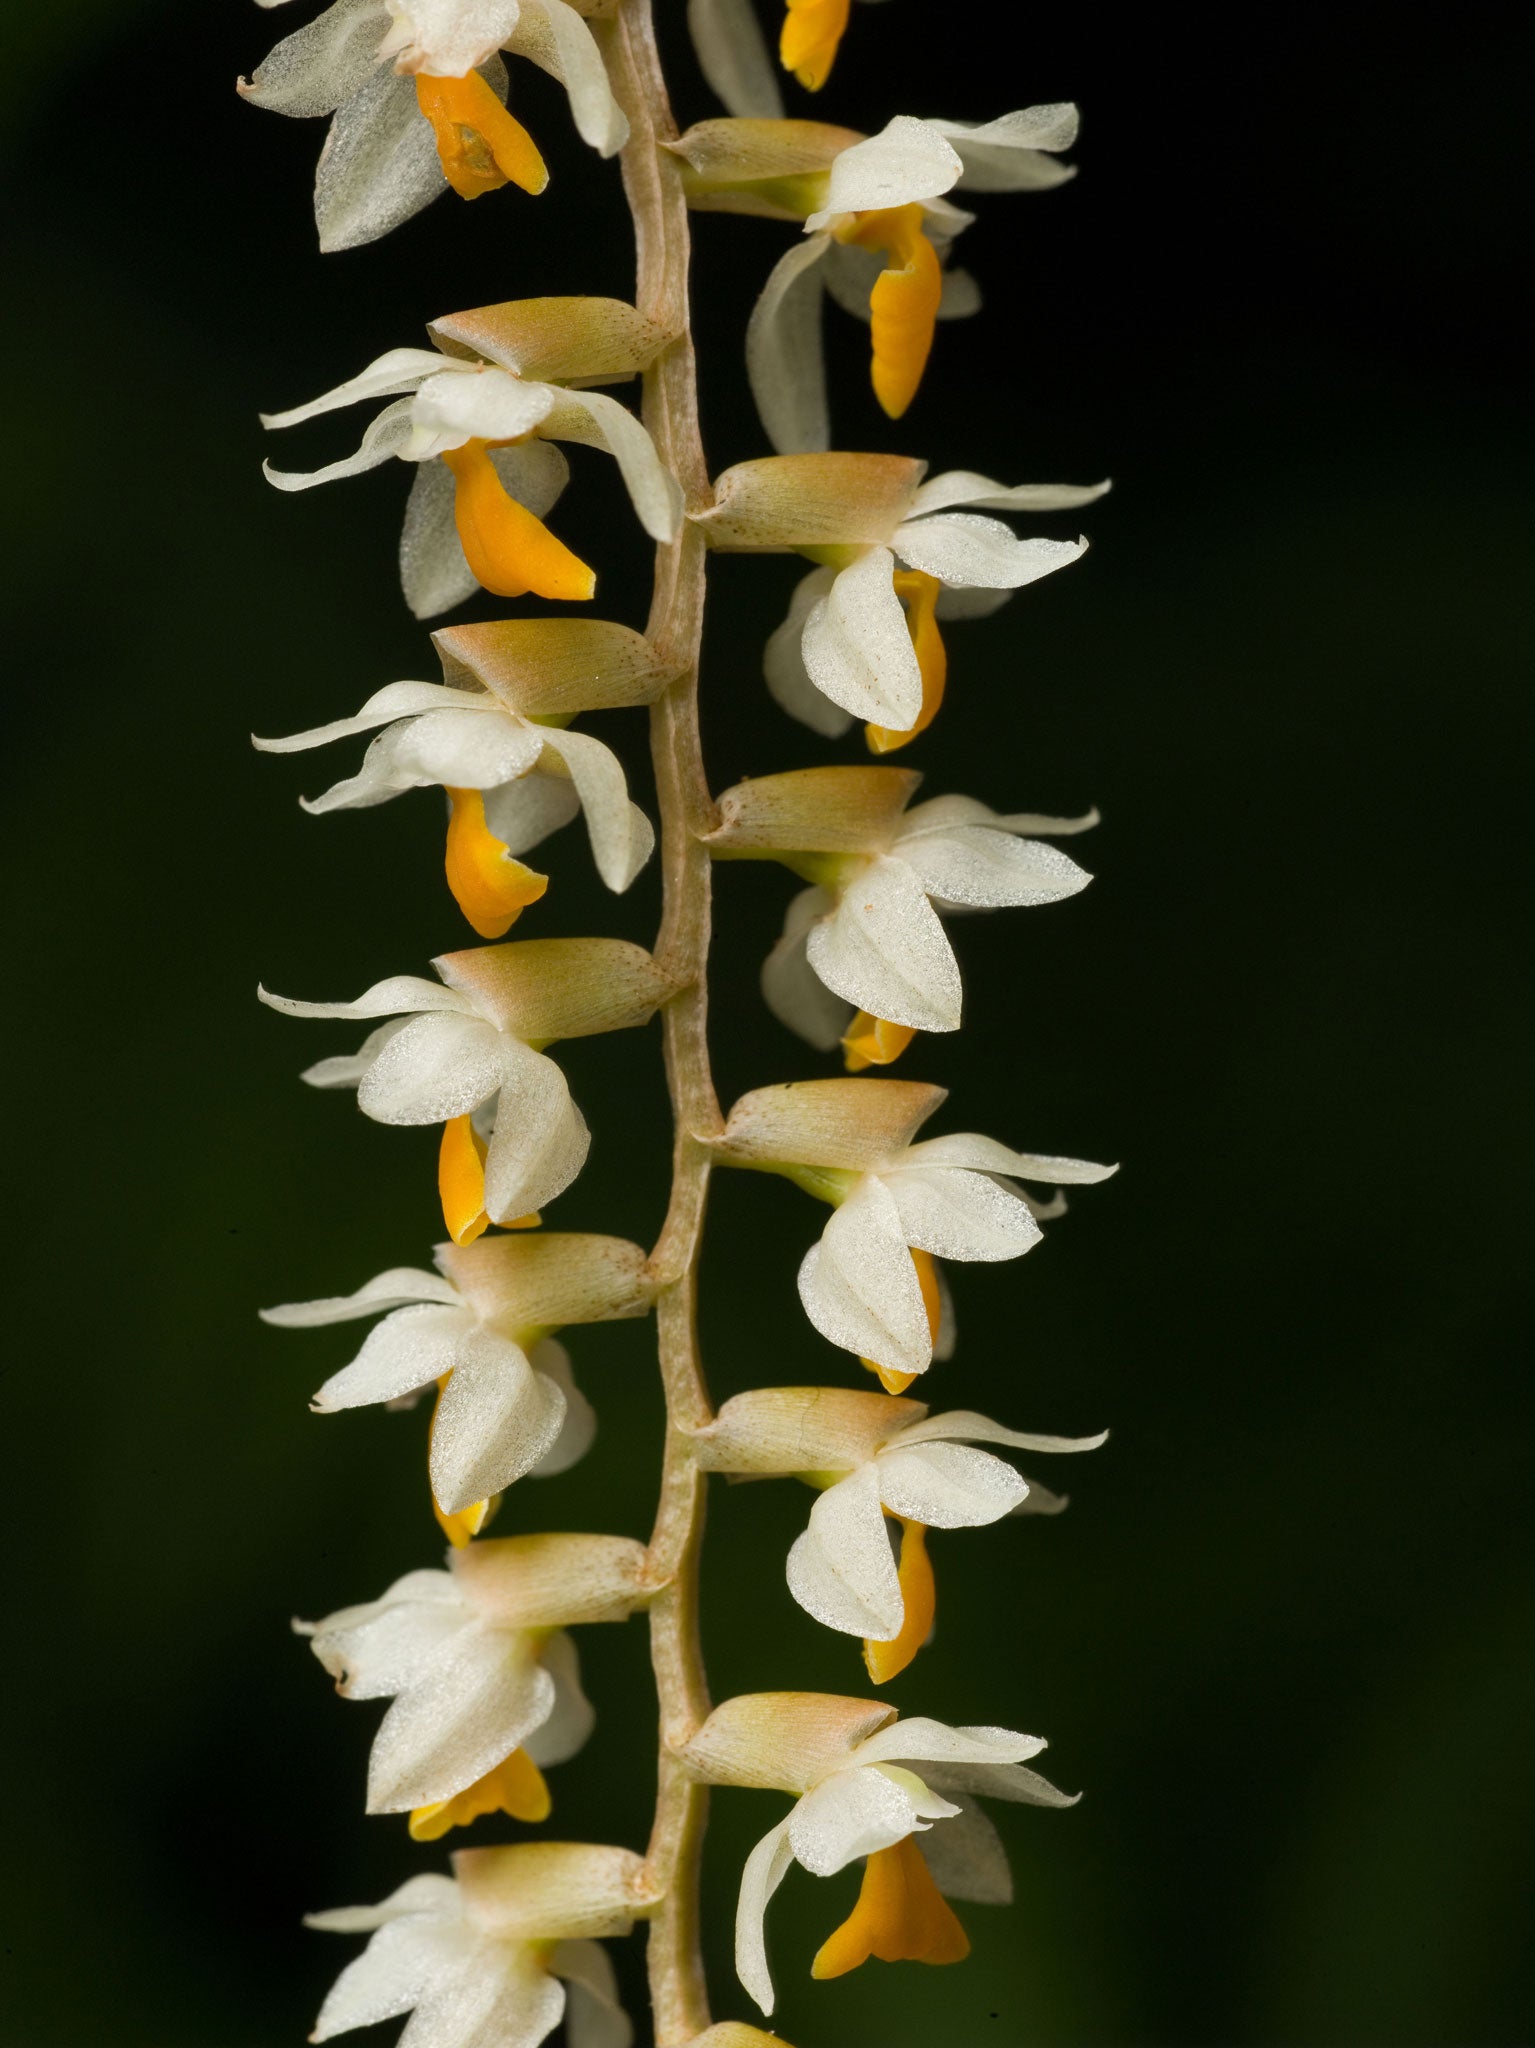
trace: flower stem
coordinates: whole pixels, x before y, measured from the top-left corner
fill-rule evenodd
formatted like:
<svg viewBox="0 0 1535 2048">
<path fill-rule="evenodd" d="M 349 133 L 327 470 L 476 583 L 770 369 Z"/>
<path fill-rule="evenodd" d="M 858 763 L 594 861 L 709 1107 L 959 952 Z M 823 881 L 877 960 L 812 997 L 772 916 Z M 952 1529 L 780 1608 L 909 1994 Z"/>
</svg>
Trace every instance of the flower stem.
<svg viewBox="0 0 1535 2048">
<path fill-rule="evenodd" d="M 685 1433 L 712 1419 L 696 1330 L 697 1273 L 711 1166 L 704 1139 L 722 1125 L 708 1058 L 706 969 L 710 934 L 711 861 L 698 836 L 718 822 L 703 768 L 696 688 L 704 605 L 705 553 L 701 531 L 687 522 L 677 541 L 659 546 L 647 633 L 658 654 L 681 671 L 651 711 L 651 741 L 659 811 L 663 908 L 655 955 L 682 985 L 663 1013 L 665 1063 L 675 1128 L 671 1201 L 651 1262 L 658 1282 L 658 1348 L 668 1420 L 660 1496 L 650 1547 L 652 1570 L 664 1586 L 650 1608 L 651 1644 L 659 1707 L 658 1786 L 647 1873 L 663 1899 L 650 1924 L 648 1964 L 657 2048 L 678 2048 L 710 2025 L 699 1937 L 699 1868 L 708 1794 L 687 1779 L 675 1756 L 710 1710 L 698 1618 L 698 1561 L 704 1521 L 705 1485 Z M 621 162 L 637 248 L 636 307 L 674 336 L 644 377 L 643 417 L 662 460 L 681 483 L 690 512 L 710 503 L 709 475 L 699 432 L 695 354 L 689 329 L 688 283 L 690 227 L 678 162 L 661 145 L 677 134 L 658 57 L 650 0 L 623 0 L 613 20 L 598 24 L 615 94 L 631 125 Z"/>
</svg>

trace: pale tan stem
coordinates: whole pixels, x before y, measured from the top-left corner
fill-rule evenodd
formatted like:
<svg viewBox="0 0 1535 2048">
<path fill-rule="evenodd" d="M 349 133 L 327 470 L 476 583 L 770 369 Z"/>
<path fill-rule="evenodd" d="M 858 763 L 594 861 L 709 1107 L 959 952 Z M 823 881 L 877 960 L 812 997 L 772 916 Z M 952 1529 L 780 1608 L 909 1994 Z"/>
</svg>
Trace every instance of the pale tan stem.
<svg viewBox="0 0 1535 2048">
<path fill-rule="evenodd" d="M 710 931 L 710 857 L 698 838 L 718 821 L 704 771 L 698 724 L 697 683 L 704 606 L 705 552 L 700 531 L 689 522 L 676 542 L 658 547 L 648 635 L 663 658 L 683 669 L 650 714 L 659 813 L 663 911 L 655 952 L 683 985 L 663 1014 L 665 1061 L 675 1126 L 671 1198 L 652 1264 L 658 1279 L 658 1348 L 668 1423 L 659 1503 L 650 1546 L 652 1569 L 665 1585 L 650 1609 L 651 1644 L 659 1707 L 659 1781 L 647 1873 L 663 1899 L 650 1924 L 648 1963 L 657 2048 L 678 2048 L 710 2025 L 699 1937 L 699 1866 L 708 1795 L 682 1772 L 675 1755 L 710 1710 L 698 1620 L 698 1559 L 704 1522 L 705 1484 L 685 1433 L 712 1418 L 696 1330 L 697 1275 L 710 1168 L 705 1139 L 722 1125 L 708 1059 L 706 970 Z M 614 19 L 598 26 L 616 95 L 631 125 L 621 165 L 638 247 L 636 306 L 675 336 L 644 378 L 643 417 L 663 461 L 681 483 L 690 512 L 710 503 L 709 477 L 699 432 L 695 356 L 689 328 L 688 282 L 690 226 L 677 160 L 660 145 L 677 135 L 656 48 L 650 0 L 622 0 Z"/>
</svg>

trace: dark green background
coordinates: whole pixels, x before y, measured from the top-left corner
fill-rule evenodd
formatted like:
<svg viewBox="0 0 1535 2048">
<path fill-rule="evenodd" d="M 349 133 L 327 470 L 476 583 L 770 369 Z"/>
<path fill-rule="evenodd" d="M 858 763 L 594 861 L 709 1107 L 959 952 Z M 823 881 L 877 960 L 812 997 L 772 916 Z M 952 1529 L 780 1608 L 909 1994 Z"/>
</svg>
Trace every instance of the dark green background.
<svg viewBox="0 0 1535 2048">
<path fill-rule="evenodd" d="M 957 924 L 970 1001 L 963 1039 L 920 1043 L 908 1070 L 953 1088 L 945 1125 L 1127 1162 L 1022 1265 L 958 1273 L 962 1349 L 932 1392 L 1032 1429 L 1115 1432 L 1073 1475 L 1069 1517 L 937 1539 L 942 1634 L 892 1692 L 903 1710 L 1042 1730 L 1076 1813 L 1003 1812 L 1020 1902 L 968 1914 L 977 1953 L 962 1971 L 883 1968 L 817 1988 L 804 1969 L 854 1885 L 791 1877 L 771 1920 L 787 2039 L 816 2044 L 1506 2044 L 1533 2039 L 1525 1878 L 1532 1811 L 1528 1434 L 1528 924 L 1518 916 L 1517 830 L 1527 806 L 1529 454 L 1515 279 L 1530 242 L 1524 159 L 1530 36 L 1490 9 L 1053 10 L 895 0 L 858 18 L 822 113 L 873 128 L 898 109 L 970 116 L 1074 94 L 1086 110 L 1079 183 L 1045 198 L 984 201 L 964 254 L 989 291 L 988 315 L 942 336 L 927 391 L 899 430 L 874 413 L 852 325 L 831 323 L 842 440 L 1021 478 L 1116 476 L 1085 562 L 954 636 L 950 707 L 908 759 L 1003 808 L 1102 806 L 1091 891 L 1068 907 Z M 338 997 L 466 940 L 440 879 L 440 811 L 428 797 L 315 821 L 294 804 L 344 763 L 257 760 L 244 738 L 335 717 L 428 657 L 391 581 L 401 470 L 285 500 L 262 484 L 256 410 L 304 399 L 447 309 L 512 295 L 630 288 L 617 179 L 573 144 L 558 95 L 519 72 L 521 105 L 557 171 L 548 198 L 445 202 L 385 244 L 321 262 L 306 214 L 318 130 L 241 107 L 229 89 L 288 20 L 237 6 L 76 0 L 8 29 L 7 612 L 8 1146 L 14 1171 L 10 1464 L 6 2039 L 21 2048 L 261 2048 L 298 2039 L 349 1946 L 299 1930 L 302 1910 L 380 1894 L 433 1857 L 359 1807 L 374 1708 L 339 1705 L 286 1621 L 367 1596 L 440 1551 L 424 1502 L 420 1417 L 310 1418 L 304 1402 L 350 1338 L 264 1331 L 256 1304 L 348 1288 L 433 1241 L 432 1134 L 377 1129 L 294 1074 L 353 1035 L 258 1010 L 253 985 Z M 715 1688 L 862 1687 L 856 1651 L 791 1604 L 780 1565 L 809 1497 L 788 1485 L 720 1493 L 712 1515 L 706 1614 Z M 703 1311 L 717 1389 L 851 1373 L 801 1320 L 792 1273 L 822 1214 L 788 1185 L 748 1175 L 719 1189 Z M 647 1327 L 577 1332 L 572 1348 L 604 1429 L 578 1473 L 513 1495 L 499 1527 L 647 1528 L 659 1429 Z M 650 1237 L 665 1198 L 655 1029 L 561 1054 L 597 1136 L 590 1167 L 551 1220 Z M 767 703 L 756 663 L 796 568 L 738 557 L 716 565 L 703 712 L 715 784 L 831 755 Z M 560 1829 L 638 1843 L 648 1815 L 652 1715 L 641 1626 L 582 1639 L 600 1730 L 555 1784 Z M 722 874 L 714 1036 L 722 1092 L 826 1070 L 761 1012 L 754 980 L 792 882 L 776 869 Z M 783 229 L 716 218 L 697 244 L 710 447 L 716 466 L 762 451 L 744 402 L 738 337 Z M 560 530 L 603 571 L 602 610 L 642 618 L 648 553 L 604 464 L 579 454 Z M 614 904 L 572 830 L 550 847 L 555 886 L 523 930 L 651 932 L 655 875 Z M 708 1892 L 718 2008 L 744 2014 L 726 1959 L 738 1863 L 782 1803 L 738 1792 L 716 1802 Z M 349 447 L 347 416 L 291 437 L 299 464 Z M 684 117 L 714 112 L 680 47 L 672 55 Z M 592 721 L 643 772 L 639 720 Z"/>
</svg>

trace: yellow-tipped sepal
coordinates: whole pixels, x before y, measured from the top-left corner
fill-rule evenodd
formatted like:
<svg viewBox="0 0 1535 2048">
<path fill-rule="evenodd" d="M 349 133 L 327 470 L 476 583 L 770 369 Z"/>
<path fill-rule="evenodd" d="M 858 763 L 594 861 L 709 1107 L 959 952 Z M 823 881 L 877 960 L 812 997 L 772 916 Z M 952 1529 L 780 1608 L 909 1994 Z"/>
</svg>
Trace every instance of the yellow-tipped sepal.
<svg viewBox="0 0 1535 2048">
<path fill-rule="evenodd" d="M 964 1929 L 939 1890 L 912 1835 L 893 1847 L 879 1850 L 867 1857 L 859 1898 L 850 1917 L 825 1941 L 812 1963 L 812 1977 L 823 1980 L 846 1974 L 873 1956 L 887 1962 L 907 1960 L 946 1965 L 963 1960 L 971 1950 Z"/>
<path fill-rule="evenodd" d="M 475 71 L 462 78 L 416 75 L 417 105 L 432 127 L 444 175 L 456 193 L 471 200 L 512 182 L 533 195 L 541 192 L 548 183 L 548 169 L 528 133 L 507 110 L 485 78 Z"/>
<path fill-rule="evenodd" d="M 455 1827 L 464 1826 L 485 1815 L 499 1812 L 526 1823 L 544 1822 L 552 1810 L 552 1800 L 544 1777 L 524 1749 L 518 1749 L 469 1787 L 449 1800 L 414 1808 L 409 1817 L 409 1833 L 415 1841 L 437 1841 Z"/>
</svg>

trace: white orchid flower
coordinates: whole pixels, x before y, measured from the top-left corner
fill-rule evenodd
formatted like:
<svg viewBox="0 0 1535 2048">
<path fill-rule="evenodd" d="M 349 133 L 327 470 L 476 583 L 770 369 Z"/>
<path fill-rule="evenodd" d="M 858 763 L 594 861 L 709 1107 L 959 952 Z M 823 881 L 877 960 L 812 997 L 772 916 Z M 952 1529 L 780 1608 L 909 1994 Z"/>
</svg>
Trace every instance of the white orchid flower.
<svg viewBox="0 0 1535 2048">
<path fill-rule="evenodd" d="M 750 1391 L 727 1400 L 713 1422 L 692 1434 L 701 1467 L 745 1476 L 798 1476 L 821 1489 L 805 1533 L 795 1541 L 786 1563 L 789 1589 L 798 1603 L 824 1625 L 863 1638 L 865 1664 L 874 1683 L 885 1683 L 907 1667 L 931 1634 L 936 1608 L 935 1579 L 926 1546 L 926 1530 L 984 1526 L 1012 1514 L 1061 1512 L 1066 1500 L 1025 1480 L 1004 1459 L 973 1447 L 980 1442 L 1051 1455 L 1094 1450 L 1108 1433 L 1078 1439 L 1013 1431 L 969 1410 L 930 1416 L 924 1403 L 872 1393 L 819 1387 L 782 1387 Z M 902 1526 L 899 1569 L 892 1552 L 886 1517 Z"/>
<path fill-rule="evenodd" d="M 615 458 L 642 527 L 658 542 L 675 539 L 682 517 L 682 494 L 638 419 L 605 393 L 585 387 L 628 377 L 652 359 L 667 338 L 662 330 L 619 300 L 566 298 L 512 302 L 445 317 L 429 327 L 437 349 L 394 348 L 344 383 L 305 404 L 261 418 L 269 429 L 289 427 L 351 404 L 389 396 L 353 454 L 308 473 L 263 468 L 268 480 L 284 491 L 304 490 L 399 459 L 417 470 L 401 536 L 401 577 L 407 601 L 418 618 L 434 615 L 481 587 L 495 594 L 584 601 L 594 594 L 596 575 L 541 523 L 565 486 L 569 470 L 554 441 L 581 443 L 603 449 Z"/>
<path fill-rule="evenodd" d="M 1040 836 L 1078 833 L 1097 823 L 1096 811 L 1076 819 L 994 812 L 975 799 L 945 796 L 908 809 L 921 777 L 912 771 L 881 767 L 826 767 L 749 779 L 720 796 L 721 824 L 704 840 L 716 858 L 775 858 L 811 882 L 788 906 L 783 933 L 763 969 L 762 989 L 769 1008 L 791 1029 L 823 1051 L 843 1044 L 850 1072 L 896 1059 L 917 1030 L 952 1031 L 959 1027 L 963 1002 L 959 968 L 938 912 L 1045 904 L 1075 895 L 1092 877 Z"/>
<path fill-rule="evenodd" d="M 564 729 L 574 710 L 651 702 L 671 677 L 640 634 L 612 622 L 578 619 L 498 621 L 439 637 L 446 682 L 401 681 L 375 692 L 356 715 L 282 738 L 253 738 L 259 751 L 289 754 L 384 726 L 369 747 L 359 772 L 302 804 L 311 813 L 372 806 L 412 788 L 439 785 L 451 802 L 445 865 L 450 889 L 467 919 L 483 939 L 499 938 L 547 888 L 547 879 L 517 858 L 583 810 L 597 872 L 613 891 L 627 890 L 654 847 L 654 832 L 644 813 L 630 801 L 622 768 L 612 752 L 596 738 Z"/>
<path fill-rule="evenodd" d="M 306 1002 L 259 991 L 261 1001 L 287 1015 L 323 1019 L 388 1019 L 371 1032 L 356 1054 L 323 1059 L 301 1076 L 316 1088 L 356 1087 L 360 1109 L 374 1121 L 405 1126 L 443 1124 L 438 1180 L 446 1226 L 455 1243 L 472 1242 L 491 1222 L 512 1223 L 532 1215 L 576 1179 L 589 1149 L 590 1135 L 559 1068 L 541 1049 L 556 1040 L 639 1025 L 674 991 L 646 951 L 618 939 L 527 940 L 447 954 L 433 961 L 441 981 L 406 975 L 380 981 L 351 1003 Z"/>
<path fill-rule="evenodd" d="M 329 1932 L 370 1935 L 365 1952 L 346 1968 L 327 1997 L 309 2040 L 322 2043 L 344 2032 L 413 2013 L 401 2043 L 426 2048 L 537 2048 L 564 2018 L 569 2048 L 628 2048 L 634 2033 L 618 2002 L 615 1972 L 599 1937 L 624 1934 L 656 1904 L 646 1891 L 642 1859 L 621 1848 L 581 1844 L 527 1842 L 509 1846 L 463 1851 L 453 1857 L 454 1877 L 429 1872 L 413 1877 L 377 1906 L 335 1909 L 306 1916 L 306 1926 Z"/>
<path fill-rule="evenodd" d="M 316 1413 L 329 1414 L 380 1403 L 396 1408 L 413 1406 L 428 1386 L 440 1387 L 432 1424 L 428 1464 L 434 1508 L 449 1539 L 460 1546 L 483 1527 L 497 1496 L 523 1475 L 553 1476 L 583 1457 L 595 1434 L 596 1417 L 574 1380 L 568 1354 L 551 1333 L 567 1325 L 632 1317 L 648 1313 L 652 1293 L 641 1248 L 618 1238 L 575 1233 L 538 1232 L 487 1238 L 469 1246 L 443 1245 L 434 1249 L 435 1272 L 399 1267 L 380 1274 L 350 1295 L 282 1305 L 261 1312 L 263 1321 L 282 1328 L 316 1328 L 380 1315 L 355 1359 L 325 1381 L 311 1401 Z"/>
<path fill-rule="evenodd" d="M 583 1535 L 541 1535 L 483 1540 L 449 1554 L 451 1570 L 415 1570 L 396 1582 L 377 1600 L 337 1611 L 317 1623 L 295 1623 L 346 1699 L 392 1699 L 370 1753 L 367 1804 L 369 1813 L 410 1812 L 417 1839 L 433 1838 L 481 1814 L 502 1809 L 524 1819 L 546 1818 L 550 1804 L 540 1769 L 568 1760 L 585 1743 L 595 1718 L 580 1688 L 577 1654 L 565 1628 L 624 1619 L 650 1596 L 644 1547 L 626 1538 Z"/>
<path fill-rule="evenodd" d="M 1042 1738 L 991 1727 L 952 1728 L 923 1716 L 903 1721 L 878 1703 L 803 1693 L 738 1696 L 714 1710 L 682 1755 L 689 1769 L 705 1782 L 781 1789 L 796 1795 L 795 1807 L 754 1847 L 743 1870 L 736 1924 L 736 1968 L 741 1982 L 766 2015 L 773 2011 L 774 1992 L 766 1954 L 764 1920 L 767 1905 L 794 1861 L 817 1876 L 832 1876 L 860 1858 L 867 1859 L 854 1913 L 824 1942 L 811 1967 L 815 1978 L 840 1976 L 868 1959 L 956 1962 L 969 1953 L 969 1941 L 943 1894 L 983 1903 L 1004 1902 L 1011 1896 L 1005 1855 L 991 1825 L 963 1794 L 979 1794 L 1061 1809 L 1077 1803 L 1024 1765 L 1047 1746 Z"/>
<path fill-rule="evenodd" d="M 627 140 L 628 124 L 613 97 L 600 53 L 579 8 L 560 0 L 336 0 L 316 19 L 279 43 L 238 91 L 256 105 L 294 117 L 332 116 L 317 170 L 315 213 L 322 251 L 337 251 L 377 239 L 427 206 L 450 186 L 466 200 L 513 182 L 532 194 L 543 190 L 549 174 L 531 137 L 507 110 L 508 80 L 502 50 L 533 62 L 565 86 L 577 132 L 598 153 L 611 157 Z"/>
<path fill-rule="evenodd" d="M 1063 1203 L 1040 1201 L 1014 1184 L 1093 1185 L 1118 1169 L 1073 1159 L 1021 1153 L 980 1134 L 963 1132 L 914 1144 L 915 1132 L 942 1103 L 948 1091 L 929 1084 L 862 1078 L 803 1082 L 754 1090 L 735 1104 L 715 1148 L 724 1163 L 779 1172 L 833 1205 L 833 1216 L 800 1265 L 800 1298 L 814 1327 L 832 1342 L 855 1353 L 891 1393 L 901 1393 L 935 1358 L 943 1319 L 934 1261 L 1000 1262 L 1028 1253 L 1042 1238 L 1037 1218 L 1059 1214 Z"/>
<path fill-rule="evenodd" d="M 805 239 L 790 249 L 771 272 L 747 329 L 747 366 L 763 428 L 780 454 L 825 450 L 831 444 L 820 316 L 824 294 L 871 325 L 871 381 L 881 408 L 893 419 L 905 415 L 919 387 L 940 318 L 966 317 L 980 308 L 980 293 L 968 274 L 944 269 L 953 241 L 975 218 L 943 198 L 950 190 L 1011 191 L 1051 189 L 1075 174 L 1055 159 L 1077 139 L 1078 110 L 1063 102 L 1018 110 L 981 124 L 897 116 L 874 137 L 820 123 L 748 119 L 698 123 L 673 146 L 686 162 L 690 205 L 802 221 Z"/>
<path fill-rule="evenodd" d="M 821 564 L 796 590 L 788 618 L 767 643 L 765 671 L 770 691 L 790 714 L 828 736 L 839 736 L 855 718 L 865 720 L 870 747 L 879 753 L 904 745 L 931 722 L 943 700 L 948 663 L 938 623 L 940 604 L 949 597 L 948 616 L 972 616 L 994 608 L 1010 593 L 1080 558 L 1087 542 L 1016 537 L 1007 525 L 981 511 L 1046 512 L 1085 505 L 1103 495 L 1110 485 L 1002 485 L 973 471 L 946 472 L 924 483 L 925 463 L 906 457 L 835 452 L 762 458 L 737 465 L 716 479 L 714 507 L 694 515 L 712 547 L 736 552 L 800 552 Z"/>
</svg>

